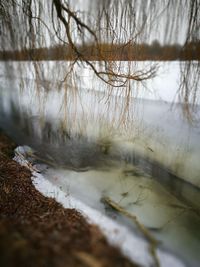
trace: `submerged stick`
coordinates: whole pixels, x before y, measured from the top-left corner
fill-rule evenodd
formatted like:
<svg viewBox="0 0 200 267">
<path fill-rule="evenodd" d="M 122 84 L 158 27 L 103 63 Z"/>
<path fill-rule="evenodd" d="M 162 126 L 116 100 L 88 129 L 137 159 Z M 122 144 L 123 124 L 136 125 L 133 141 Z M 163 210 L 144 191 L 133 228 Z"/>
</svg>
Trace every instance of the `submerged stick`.
<svg viewBox="0 0 200 267">
<path fill-rule="evenodd" d="M 89 267 L 103 267 L 103 266 L 95 257 L 88 253 L 84 252 L 76 252 L 75 255 L 76 259 L 77 258 L 85 265 Z"/>
<path fill-rule="evenodd" d="M 157 256 L 156 249 L 158 245 L 159 241 L 154 238 L 154 237 L 144 225 L 140 223 L 138 219 L 135 215 L 130 213 L 127 211 L 117 203 L 110 198 L 108 197 L 103 197 L 102 200 L 111 207 L 122 214 L 128 218 L 132 220 L 137 227 L 144 236 L 149 243 L 149 249 L 152 256 L 155 262 L 155 266 L 158 267 L 160 267 L 160 263 L 158 258 Z"/>
</svg>

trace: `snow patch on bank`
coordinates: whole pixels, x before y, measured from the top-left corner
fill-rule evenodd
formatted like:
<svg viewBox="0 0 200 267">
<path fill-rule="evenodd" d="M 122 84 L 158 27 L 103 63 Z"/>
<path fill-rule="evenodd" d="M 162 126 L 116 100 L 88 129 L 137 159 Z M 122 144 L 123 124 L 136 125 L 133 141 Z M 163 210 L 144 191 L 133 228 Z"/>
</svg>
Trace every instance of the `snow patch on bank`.
<svg viewBox="0 0 200 267">
<path fill-rule="evenodd" d="M 149 247 L 147 242 L 143 239 L 128 229 L 124 226 L 116 222 L 104 215 L 100 212 L 90 207 L 79 200 L 70 195 L 63 191 L 58 186 L 54 185 L 49 181 L 40 173 L 39 174 L 36 167 L 31 165 L 29 161 L 25 158 L 21 152 L 24 150 L 26 153 L 26 148 L 22 147 L 18 147 L 16 150 L 16 154 L 14 160 L 20 164 L 27 167 L 31 170 L 32 174 L 32 180 L 34 185 L 37 190 L 47 197 L 51 197 L 55 199 L 65 207 L 63 208 L 74 208 L 80 212 L 87 220 L 90 223 L 98 225 L 99 227 L 106 237 L 110 244 L 114 245 L 120 248 L 123 254 L 133 261 L 143 266 L 149 267 L 152 266 L 153 262 L 152 258 L 149 252 Z M 174 266 L 178 267 L 182 267 L 187 266 L 174 256 L 169 253 L 163 251 L 158 248 L 157 252 L 160 263 L 160 266 L 165 267 Z"/>
<path fill-rule="evenodd" d="M 125 255 L 133 261 L 138 263 L 144 266 L 152 266 L 152 260 L 151 256 L 148 251 L 148 243 L 143 240 L 131 232 L 123 226 L 113 221 L 98 211 L 86 205 L 80 201 L 62 191 L 60 188 L 54 185 L 47 180 L 39 173 L 33 172 L 33 183 L 38 191 L 44 194 L 45 196 L 54 198 L 66 208 L 74 208 L 86 217 L 89 223 L 98 225 L 101 230 L 105 235 L 110 243 L 119 247 L 124 255 Z M 171 266 L 182 267 L 186 265 L 178 261 L 175 257 L 160 250 L 158 250 L 158 255 L 160 259 L 161 266 L 166 267 Z"/>
</svg>

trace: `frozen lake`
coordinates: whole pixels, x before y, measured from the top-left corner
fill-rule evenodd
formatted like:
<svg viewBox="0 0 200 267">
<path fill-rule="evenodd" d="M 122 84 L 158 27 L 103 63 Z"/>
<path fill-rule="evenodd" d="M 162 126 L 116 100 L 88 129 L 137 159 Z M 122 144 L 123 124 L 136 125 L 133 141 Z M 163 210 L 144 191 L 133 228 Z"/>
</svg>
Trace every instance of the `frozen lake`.
<svg viewBox="0 0 200 267">
<path fill-rule="evenodd" d="M 33 66 L 30 62 L 0 64 L 1 74 L 1 104 L 2 112 L 9 113 L 13 108 L 18 110 L 19 116 L 26 116 L 35 134 L 41 138 L 45 128 L 52 132 L 57 133 L 59 127 L 73 137 L 81 137 L 104 145 L 112 142 L 114 148 L 129 154 L 133 151 L 142 156 L 146 157 L 163 165 L 172 173 L 200 188 L 200 181 L 199 177 L 200 169 L 199 161 L 200 155 L 200 122 L 189 123 L 183 115 L 182 104 L 178 102 L 178 84 L 180 77 L 179 62 L 173 62 L 161 63 L 156 77 L 143 84 L 132 81 L 132 88 L 128 106 L 124 96 L 124 89 L 110 91 L 110 88 L 96 78 L 88 68 L 76 67 L 74 77 L 60 84 L 59 81 L 64 79 L 68 63 L 61 60 L 61 62 L 40 62 L 38 67 L 43 74 L 36 78 Z M 138 62 L 139 66 L 132 66 L 139 69 L 150 66 L 154 62 Z M 200 106 L 196 106 L 195 117 L 200 118 Z M 21 124 L 25 123 L 21 118 Z M 173 106 L 171 101 L 175 101 Z"/>
<path fill-rule="evenodd" d="M 64 193 L 76 198 L 83 203 L 107 216 L 115 217 L 118 222 L 125 225 L 131 232 L 136 232 L 132 224 L 115 213 L 109 213 L 100 199 L 105 196 L 120 204 L 125 210 L 136 215 L 139 219 L 162 243 L 163 249 L 172 251 L 186 262 L 190 266 L 198 266 L 200 259 L 199 255 L 200 241 L 200 220 L 199 215 L 200 201 L 200 167 L 199 163 L 200 153 L 200 126 L 198 122 L 191 124 L 184 117 L 182 111 L 182 104 L 178 102 L 177 94 L 180 71 L 178 62 L 161 63 L 158 72 L 158 76 L 144 84 L 133 83 L 128 108 L 125 110 L 124 91 L 111 91 L 101 82 L 97 80 L 90 70 L 77 67 L 75 76 L 61 84 L 57 82 L 64 78 L 64 72 L 68 67 L 66 62 L 40 62 L 39 67 L 44 73 L 37 82 L 32 64 L 28 62 L 9 62 L 5 65 L 1 63 L 0 127 L 6 130 L 19 144 L 28 145 L 35 149 L 35 160 L 52 166 L 44 171 L 44 177 L 54 185 L 60 187 Z M 140 62 L 140 68 L 153 62 Z M 196 117 L 200 115 L 199 105 L 196 109 Z"/>
</svg>

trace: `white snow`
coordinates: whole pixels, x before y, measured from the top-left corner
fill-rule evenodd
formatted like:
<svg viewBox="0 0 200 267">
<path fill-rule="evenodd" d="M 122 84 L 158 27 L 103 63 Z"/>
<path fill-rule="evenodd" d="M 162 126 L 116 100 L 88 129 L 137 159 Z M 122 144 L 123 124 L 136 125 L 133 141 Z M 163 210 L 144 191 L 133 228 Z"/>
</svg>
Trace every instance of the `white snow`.
<svg viewBox="0 0 200 267">
<path fill-rule="evenodd" d="M 133 83 L 131 89 L 131 96 L 129 113 L 124 113 L 130 120 L 126 125 L 120 120 L 124 105 L 124 92 L 112 92 L 92 74 L 91 69 L 76 67 L 76 76 L 71 78 L 70 82 L 59 84 L 58 81 L 62 79 L 69 66 L 66 61 L 61 62 L 39 62 L 43 74 L 40 80 L 36 82 L 36 78 L 32 62 L 9 62 L 5 65 L 0 62 L 0 69 L 2 74 L 0 78 L 1 95 L 4 111 L 9 112 L 11 108 L 11 100 L 19 104 L 19 108 L 22 112 L 26 111 L 34 125 L 32 138 L 40 138 L 42 134 L 42 127 L 40 123 L 43 118 L 51 121 L 56 130 L 60 122 L 64 121 L 72 135 L 79 134 L 99 143 L 104 140 L 111 140 L 113 147 L 114 155 L 118 155 L 123 160 L 126 155 L 132 155 L 134 150 L 140 155 L 158 161 L 172 172 L 196 186 L 200 187 L 199 175 L 200 171 L 200 128 L 199 124 L 191 125 L 183 118 L 180 104 L 176 103 L 172 109 L 172 101 L 178 102 L 177 93 L 178 83 L 180 76 L 179 62 L 161 62 L 158 74 L 154 79 L 148 81 L 144 84 Z M 92 223 L 98 224 L 111 243 L 120 246 L 124 254 L 145 266 L 151 266 L 151 257 L 149 256 L 147 243 L 128 228 L 106 217 L 101 210 L 99 200 L 104 190 L 100 177 L 103 177 L 106 186 L 111 188 L 110 194 L 119 201 L 120 193 L 120 183 L 115 183 L 115 179 L 120 172 L 119 168 L 105 172 L 87 172 L 85 176 L 71 171 L 51 169 L 43 176 L 35 172 L 34 168 L 22 158 L 21 163 L 32 169 L 34 183 L 37 189 L 47 196 L 53 196 L 66 207 L 74 207 L 81 211 Z M 135 207 L 134 212 L 148 226 L 154 226 L 155 220 L 161 222 L 171 214 L 171 210 L 163 206 L 168 195 L 166 193 L 161 196 L 163 191 L 153 182 L 149 182 L 148 199 L 142 207 Z M 185 246 L 188 241 L 190 248 L 195 254 L 199 244 L 198 236 L 190 234 L 187 223 L 192 217 L 186 213 L 183 219 L 171 224 L 169 228 L 164 230 L 164 238 L 171 244 L 177 247 Z M 168 253 L 159 251 L 162 266 L 185 266 Z M 131 179 L 121 179 L 121 189 L 131 191 L 133 195 L 138 193 L 138 187 L 132 188 Z M 4 77 L 5 68 L 10 69 L 11 77 Z M 139 69 L 148 64 L 153 64 L 153 62 L 139 62 Z M 70 190 L 62 184 L 67 181 L 70 185 Z M 51 178 L 54 174 L 59 178 L 56 182 Z M 83 189 L 89 190 L 87 200 Z M 200 118 L 200 111 L 198 106 L 196 115 Z M 160 207 L 155 207 L 154 203 L 161 203 Z M 141 184 L 145 187 L 145 176 Z M 111 93 L 111 98 L 107 99 L 108 93 Z M 92 181 L 92 174 L 97 178 Z M 176 237 L 180 236 L 172 241 L 172 236 Z M 154 201 L 148 203 L 149 198 Z M 74 77 L 77 84 L 72 81 Z M 48 87 L 52 90 L 47 92 Z M 190 249 L 185 247 L 186 252 Z"/>
<path fill-rule="evenodd" d="M 33 183 L 37 190 L 41 192 L 45 196 L 54 198 L 66 208 L 74 208 L 78 210 L 88 221 L 90 223 L 98 225 L 99 227 L 106 237 L 110 244 L 114 245 L 120 248 L 123 254 L 133 261 L 143 266 L 150 267 L 153 263 L 152 258 L 149 252 L 149 249 L 147 241 L 140 237 L 135 233 L 131 231 L 126 227 L 109 218 L 99 211 L 87 205 L 83 202 L 79 200 L 74 197 L 69 193 L 63 191 L 60 187 L 53 184 L 46 178 L 41 174 L 34 170 L 34 167 L 30 166 L 25 159 L 22 153 L 27 151 L 26 147 L 18 147 L 16 150 L 16 155 L 14 159 L 21 164 L 29 168 L 32 172 L 32 179 Z M 185 267 L 186 265 L 176 257 L 169 253 L 160 249 L 157 249 L 157 254 L 160 262 L 160 266 L 165 267 L 173 266 L 180 267 Z"/>
</svg>

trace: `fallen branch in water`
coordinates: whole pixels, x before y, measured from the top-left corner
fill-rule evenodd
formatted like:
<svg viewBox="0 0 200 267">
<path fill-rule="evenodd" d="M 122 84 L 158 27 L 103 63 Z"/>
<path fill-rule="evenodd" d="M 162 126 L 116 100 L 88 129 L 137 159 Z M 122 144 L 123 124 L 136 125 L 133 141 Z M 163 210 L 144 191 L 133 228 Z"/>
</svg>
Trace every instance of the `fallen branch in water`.
<svg viewBox="0 0 200 267">
<path fill-rule="evenodd" d="M 105 203 L 128 218 L 132 220 L 137 227 L 144 236 L 149 243 L 149 250 L 155 262 L 155 266 L 158 267 L 160 267 L 160 263 L 158 258 L 157 256 L 156 249 L 159 242 L 159 241 L 154 238 L 154 237 L 144 225 L 140 223 L 136 216 L 134 214 L 130 213 L 127 211 L 117 203 L 108 197 L 103 197 L 102 200 Z"/>
<path fill-rule="evenodd" d="M 78 252 L 74 253 L 75 257 L 81 261 L 84 265 L 85 267 L 85 265 L 89 267 L 100 267 L 104 266 L 98 261 L 100 260 L 97 259 L 92 255 L 88 253 L 84 252 Z"/>
</svg>

